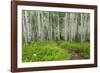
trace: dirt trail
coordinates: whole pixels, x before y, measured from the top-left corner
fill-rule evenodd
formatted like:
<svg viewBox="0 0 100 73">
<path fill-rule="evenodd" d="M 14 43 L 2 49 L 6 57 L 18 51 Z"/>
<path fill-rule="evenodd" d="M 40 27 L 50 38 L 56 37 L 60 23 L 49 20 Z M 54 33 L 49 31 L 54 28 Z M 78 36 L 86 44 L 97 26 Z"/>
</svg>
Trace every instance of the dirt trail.
<svg viewBox="0 0 100 73">
<path fill-rule="evenodd" d="M 70 55 L 70 60 L 73 60 L 84 59 L 84 57 L 80 56 L 81 55 L 71 50 L 64 49 L 66 50 L 64 51 L 67 51 Z"/>
<path fill-rule="evenodd" d="M 70 52 L 70 54 L 71 58 L 69 59 L 73 60 L 84 59 L 84 58 L 77 53 L 73 52 Z"/>
</svg>

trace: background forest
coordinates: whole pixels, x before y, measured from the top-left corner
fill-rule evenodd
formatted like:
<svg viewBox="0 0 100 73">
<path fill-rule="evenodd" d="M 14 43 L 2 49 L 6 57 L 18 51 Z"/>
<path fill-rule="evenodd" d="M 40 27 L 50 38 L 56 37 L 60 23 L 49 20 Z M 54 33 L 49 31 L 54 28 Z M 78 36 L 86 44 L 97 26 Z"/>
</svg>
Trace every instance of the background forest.
<svg viewBox="0 0 100 73">
<path fill-rule="evenodd" d="M 26 10 L 22 10 L 22 61 L 25 62 L 45 61 L 68 60 L 88 59 L 90 58 L 90 14 L 88 13 L 82 13 L 66 12 L 62 12 L 48 11 L 44 11 Z"/>
</svg>

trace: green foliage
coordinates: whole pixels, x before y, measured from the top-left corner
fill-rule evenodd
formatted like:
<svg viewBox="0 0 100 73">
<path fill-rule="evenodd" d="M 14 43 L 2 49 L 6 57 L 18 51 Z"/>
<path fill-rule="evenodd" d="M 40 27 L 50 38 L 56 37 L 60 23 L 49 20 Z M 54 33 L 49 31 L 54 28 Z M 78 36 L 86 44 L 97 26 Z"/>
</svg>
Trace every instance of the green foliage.
<svg viewBox="0 0 100 73">
<path fill-rule="evenodd" d="M 63 60 L 68 60 L 72 57 L 70 55 L 72 54 L 68 52 L 73 51 L 74 51 L 74 52 L 79 54 L 79 55 L 83 57 L 83 59 L 86 58 L 84 59 L 89 59 L 90 57 L 90 43 L 88 42 L 83 43 L 75 42 L 68 42 L 61 40 L 59 41 L 33 41 L 29 44 L 23 43 L 22 48 L 23 48 L 22 51 L 22 61 L 25 62 L 29 62 L 44 61 L 55 61 L 60 60 L 58 61 Z"/>
<path fill-rule="evenodd" d="M 88 33 L 86 33 L 86 38 L 84 39 L 88 42 L 90 42 L 90 34 Z"/>
<path fill-rule="evenodd" d="M 81 36 L 82 35 L 77 34 L 75 37 L 75 41 L 78 42 L 80 42 Z"/>
<path fill-rule="evenodd" d="M 56 46 L 57 45 L 56 42 L 52 41 L 47 42 L 49 41 L 41 41 L 39 42 L 32 42 L 30 43 L 32 44 L 28 45 L 24 43 L 23 45 L 23 49 L 22 53 L 23 51 L 22 55 L 23 53 L 22 57 L 23 55 L 22 61 L 24 62 L 28 62 L 43 61 L 51 61 L 62 60 L 66 60 L 70 58 L 69 54 L 67 53 L 69 52 L 65 52 L 64 49 L 62 49 Z"/>
<path fill-rule="evenodd" d="M 86 43 L 72 42 L 64 42 L 60 44 L 60 47 L 64 49 L 66 48 L 67 49 L 75 52 L 80 54 L 82 56 L 86 58 L 90 58 L 90 43 L 86 42 Z"/>
</svg>

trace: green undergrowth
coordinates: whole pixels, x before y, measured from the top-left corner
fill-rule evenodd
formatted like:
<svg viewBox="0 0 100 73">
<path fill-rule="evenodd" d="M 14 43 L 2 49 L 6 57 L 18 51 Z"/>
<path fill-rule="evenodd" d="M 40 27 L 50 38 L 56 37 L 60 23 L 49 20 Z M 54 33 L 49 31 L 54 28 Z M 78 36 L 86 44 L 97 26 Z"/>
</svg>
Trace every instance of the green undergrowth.
<svg viewBox="0 0 100 73">
<path fill-rule="evenodd" d="M 61 42 L 60 46 L 61 48 L 70 50 L 80 54 L 82 56 L 86 58 L 89 58 L 90 56 L 90 43 L 88 42 L 83 43 L 75 42 Z"/>
<path fill-rule="evenodd" d="M 70 58 L 69 54 L 68 53 L 64 51 L 65 50 L 59 47 L 57 47 L 57 43 L 53 41 L 44 41 L 46 42 L 42 41 L 44 42 L 31 42 L 31 44 L 25 44 L 24 42 L 23 46 L 23 50 L 22 53 L 23 51 L 22 55 L 23 53 L 22 57 L 23 55 L 22 61 L 24 62 L 28 62 L 43 61 L 51 61 L 62 60 L 66 60 Z"/>
<path fill-rule="evenodd" d="M 80 55 L 86 57 L 84 58 L 89 58 L 90 56 L 90 46 L 88 42 L 82 43 L 84 44 L 77 42 L 70 42 L 64 41 L 60 40 L 62 41 L 33 41 L 29 44 L 23 43 L 22 46 L 22 61 L 25 62 L 30 62 L 45 61 L 55 61 L 66 60 L 70 60 L 70 56 L 69 51 L 73 51 L 80 54 Z"/>
</svg>

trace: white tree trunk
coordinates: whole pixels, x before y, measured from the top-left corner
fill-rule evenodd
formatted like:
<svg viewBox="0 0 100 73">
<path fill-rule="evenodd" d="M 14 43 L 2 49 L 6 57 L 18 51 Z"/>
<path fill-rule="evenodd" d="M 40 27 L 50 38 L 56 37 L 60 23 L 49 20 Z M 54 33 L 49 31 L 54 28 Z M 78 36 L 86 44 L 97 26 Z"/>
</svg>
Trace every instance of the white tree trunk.
<svg viewBox="0 0 100 73">
<path fill-rule="evenodd" d="M 25 34 L 26 35 L 25 38 L 26 42 L 30 42 L 31 40 L 31 35 L 30 28 L 31 30 L 30 26 L 29 19 L 28 11 L 25 11 L 24 14 L 25 14 L 24 18 L 26 18 L 22 20 L 25 22 L 23 22 Z"/>
<path fill-rule="evenodd" d="M 38 24 L 37 22 L 38 29 L 37 38 L 39 40 L 41 40 L 41 32 L 40 21 L 40 12 L 38 10 L 37 16 L 37 20 Z"/>
</svg>

